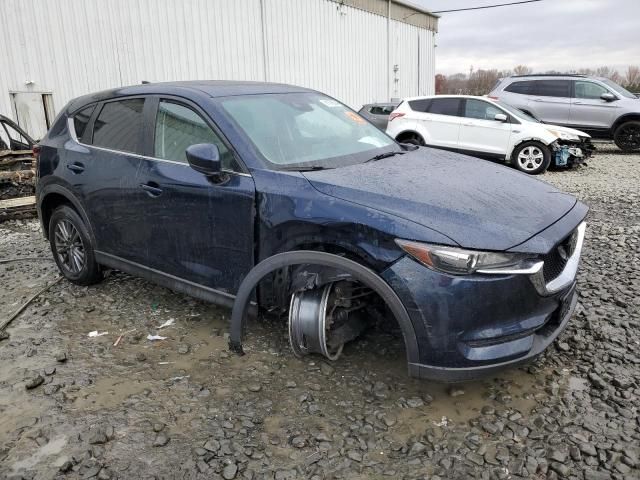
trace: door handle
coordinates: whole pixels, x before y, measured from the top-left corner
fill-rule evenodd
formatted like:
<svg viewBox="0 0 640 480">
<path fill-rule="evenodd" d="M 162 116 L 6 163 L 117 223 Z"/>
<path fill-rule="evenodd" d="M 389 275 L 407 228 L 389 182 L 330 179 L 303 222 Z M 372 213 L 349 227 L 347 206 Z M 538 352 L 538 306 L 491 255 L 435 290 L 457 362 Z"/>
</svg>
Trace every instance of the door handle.
<svg viewBox="0 0 640 480">
<path fill-rule="evenodd" d="M 85 168 L 83 164 L 79 162 L 75 162 L 67 165 L 67 169 L 68 169 L 77 174 L 83 172 Z"/>
<path fill-rule="evenodd" d="M 147 182 L 149 183 L 139 185 L 140 187 L 141 188 L 147 192 L 147 194 L 153 197 L 157 197 L 161 195 L 162 193 L 162 189 L 154 182 Z"/>
</svg>

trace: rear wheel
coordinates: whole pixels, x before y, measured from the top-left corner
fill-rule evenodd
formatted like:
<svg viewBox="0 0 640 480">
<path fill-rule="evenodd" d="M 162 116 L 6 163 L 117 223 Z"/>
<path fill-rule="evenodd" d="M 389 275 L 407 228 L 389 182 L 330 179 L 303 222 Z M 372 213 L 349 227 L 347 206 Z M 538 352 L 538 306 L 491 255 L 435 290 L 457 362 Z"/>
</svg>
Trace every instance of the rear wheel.
<svg viewBox="0 0 640 480">
<path fill-rule="evenodd" d="M 63 276 L 73 283 L 85 286 L 99 282 L 103 277 L 100 267 L 95 260 L 94 252 L 86 226 L 75 210 L 68 206 L 64 205 L 57 208 L 52 214 L 49 224 L 49 239 L 52 252 L 57 265 Z"/>
<path fill-rule="evenodd" d="M 542 173 L 548 169 L 551 161 L 551 153 L 548 147 L 541 143 L 534 141 L 530 141 L 519 145 L 514 151 L 512 155 L 512 164 L 519 170 L 528 174 L 534 175 Z"/>
<path fill-rule="evenodd" d="M 614 133 L 614 140 L 617 146 L 623 151 L 628 152 L 640 149 L 640 121 L 628 121 L 619 126 Z"/>
</svg>

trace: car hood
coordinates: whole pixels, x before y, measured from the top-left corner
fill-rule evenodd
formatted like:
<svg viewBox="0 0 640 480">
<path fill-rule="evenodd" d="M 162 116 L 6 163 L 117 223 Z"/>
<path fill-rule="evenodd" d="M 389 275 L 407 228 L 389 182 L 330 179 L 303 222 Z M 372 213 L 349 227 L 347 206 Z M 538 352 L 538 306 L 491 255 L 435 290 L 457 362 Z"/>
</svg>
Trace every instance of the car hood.
<svg viewBox="0 0 640 480">
<path fill-rule="evenodd" d="M 328 170 L 309 172 L 303 174 L 317 190 L 329 196 L 356 203 L 409 220 L 444 234 L 460 246 L 471 249 L 506 250 L 519 245 L 557 221 L 574 207 L 577 199 L 543 182 L 504 166 L 462 155 L 428 148 L 421 148 L 415 151 L 373 162 Z M 411 240 L 427 240 L 419 237 Z"/>
<path fill-rule="evenodd" d="M 590 135 L 584 132 L 572 128 L 561 126 L 550 124 L 539 124 L 537 125 L 542 125 L 544 128 L 553 130 L 567 133 L 573 135 L 578 135 L 578 136 L 590 138 Z"/>
</svg>

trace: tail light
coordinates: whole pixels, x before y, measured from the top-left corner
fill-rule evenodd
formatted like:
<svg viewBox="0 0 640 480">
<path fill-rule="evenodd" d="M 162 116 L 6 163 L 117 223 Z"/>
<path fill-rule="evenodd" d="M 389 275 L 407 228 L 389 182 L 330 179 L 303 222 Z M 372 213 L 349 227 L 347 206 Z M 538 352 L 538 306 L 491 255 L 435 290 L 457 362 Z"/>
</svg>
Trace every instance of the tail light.
<svg viewBox="0 0 640 480">
<path fill-rule="evenodd" d="M 40 149 L 41 149 L 39 145 L 38 146 L 37 144 L 32 147 L 32 154 L 36 161 L 39 160 Z"/>
<path fill-rule="evenodd" d="M 405 116 L 405 113 L 396 112 L 392 112 L 389 116 L 389 120 L 388 121 L 390 122 L 396 118 L 399 118 Z"/>
<path fill-rule="evenodd" d="M 497 100 L 495 101 L 499 100 L 499 97 L 488 95 L 488 98 L 493 100 Z"/>
</svg>

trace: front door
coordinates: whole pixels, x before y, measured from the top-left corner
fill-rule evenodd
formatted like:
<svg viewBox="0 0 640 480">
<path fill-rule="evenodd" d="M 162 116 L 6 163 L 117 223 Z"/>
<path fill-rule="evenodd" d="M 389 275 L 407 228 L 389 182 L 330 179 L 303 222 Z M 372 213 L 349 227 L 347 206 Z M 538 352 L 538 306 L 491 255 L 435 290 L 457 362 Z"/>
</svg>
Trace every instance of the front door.
<svg viewBox="0 0 640 480">
<path fill-rule="evenodd" d="M 576 80 L 574 83 L 574 94 L 571 106 L 569 124 L 578 128 L 584 128 L 590 130 L 607 130 L 611 127 L 617 109 L 619 109 L 616 101 L 610 102 L 601 98 L 601 95 L 611 92 L 603 86 L 593 82 L 585 80 Z"/>
<path fill-rule="evenodd" d="M 485 154 L 490 157 L 505 158 L 512 129 L 511 123 L 494 120 L 497 114 L 506 114 L 502 110 L 488 102 L 475 99 L 466 99 L 463 114 L 463 120 L 460 129 L 458 146 L 460 151 L 471 154 Z"/>
<path fill-rule="evenodd" d="M 11 97 L 12 105 L 17 124 L 26 131 L 29 135 L 37 140 L 43 138 L 47 131 L 50 127 L 54 117 L 53 104 L 51 93 L 33 92 L 11 92 Z"/>
<path fill-rule="evenodd" d="M 254 239 L 254 199 L 255 189 L 253 178 L 242 170 L 235 156 L 206 114 L 195 105 L 179 100 L 154 98 L 154 106 L 147 118 L 150 127 L 146 131 L 148 152 L 140 167 L 136 182 L 145 199 L 141 207 L 145 213 L 136 227 L 148 241 L 145 266 L 176 277 L 229 293 L 235 294 L 242 279 L 253 265 Z M 212 143 L 218 146 L 225 175 L 222 179 L 209 178 L 191 168 L 186 159 L 185 151 L 191 144 Z"/>
</svg>

